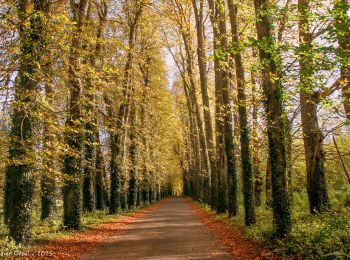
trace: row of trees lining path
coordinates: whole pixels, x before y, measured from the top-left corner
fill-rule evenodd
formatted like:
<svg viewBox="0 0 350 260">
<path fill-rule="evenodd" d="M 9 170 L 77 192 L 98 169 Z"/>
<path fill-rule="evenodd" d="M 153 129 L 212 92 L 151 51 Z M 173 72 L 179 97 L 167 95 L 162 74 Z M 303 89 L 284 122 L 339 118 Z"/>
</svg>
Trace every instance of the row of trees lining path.
<svg viewBox="0 0 350 260">
<path fill-rule="evenodd" d="M 169 0 L 163 1 L 141 0 L 110 1 L 72 0 L 20 0 L 1 2 L 0 12 L 3 22 L 1 41 L 2 63 L 1 77 L 2 119 L 4 154 L 4 215 L 10 237 L 18 243 L 28 244 L 31 240 L 31 221 L 33 213 L 39 210 L 42 221 L 62 213 L 64 226 L 68 229 L 81 229 L 82 213 L 108 208 L 109 214 L 116 214 L 122 209 L 129 209 L 157 200 L 169 194 L 183 193 L 209 205 L 214 211 L 234 217 L 239 213 L 239 196 L 242 189 L 245 224 L 249 226 L 256 224 L 255 208 L 261 206 L 264 185 L 266 206 L 272 207 L 275 236 L 280 238 L 288 235 L 292 228 L 291 211 L 293 199 L 292 173 L 294 160 L 293 141 L 298 133 L 302 141 L 310 214 L 321 213 L 331 208 L 327 189 L 324 144 L 327 140 L 322 125 L 338 125 L 326 131 L 334 136 L 349 118 L 350 73 L 349 66 L 349 4 L 347 0 L 322 1 L 318 5 L 312 0 L 287 0 L 276 3 L 268 0 L 207 0 Z M 341 95 L 341 101 L 332 103 L 334 95 Z M 332 113 L 332 120 L 327 122 L 327 113 Z M 57 203 L 64 205 L 57 209 Z"/>
</svg>

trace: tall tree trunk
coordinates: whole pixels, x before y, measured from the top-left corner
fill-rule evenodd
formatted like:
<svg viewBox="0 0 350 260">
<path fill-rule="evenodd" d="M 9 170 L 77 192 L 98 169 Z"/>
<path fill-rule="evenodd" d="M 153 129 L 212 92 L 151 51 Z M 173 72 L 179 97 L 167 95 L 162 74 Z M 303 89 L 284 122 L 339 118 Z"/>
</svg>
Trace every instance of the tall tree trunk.
<svg viewBox="0 0 350 260">
<path fill-rule="evenodd" d="M 194 9 L 196 23 L 197 41 L 197 51 L 198 63 L 200 78 L 200 83 L 202 99 L 204 114 L 204 126 L 205 130 L 206 142 L 208 152 L 209 160 L 209 167 L 210 171 L 209 176 L 209 186 L 211 181 L 211 177 L 214 171 L 216 171 L 215 166 L 216 166 L 214 150 L 215 150 L 214 143 L 213 134 L 212 121 L 210 111 L 210 106 L 208 90 L 207 62 L 205 46 L 204 29 L 204 21 L 203 10 L 204 0 L 199 0 L 199 10 L 195 0 L 192 0 L 192 4 Z M 211 187 L 208 188 L 208 197 L 210 197 L 210 191 Z"/>
<path fill-rule="evenodd" d="M 89 212 L 93 212 L 95 203 L 94 198 L 93 180 L 96 174 L 95 163 L 95 148 L 96 136 L 95 132 L 97 127 L 95 117 L 95 109 L 93 87 L 92 79 L 90 78 L 87 83 L 85 89 L 86 93 L 84 93 L 87 104 L 84 105 L 85 111 L 84 116 L 85 120 L 84 129 L 84 158 L 83 181 L 83 210 Z"/>
<path fill-rule="evenodd" d="M 95 87 L 92 71 L 88 71 L 86 77 L 85 94 L 85 126 L 84 124 L 85 132 L 84 155 L 84 167 L 83 190 L 83 210 L 89 212 L 94 211 L 96 193 L 94 197 L 94 192 L 96 184 L 94 188 L 94 178 L 96 181 L 96 151 L 96 132 L 98 133 L 97 117 L 96 108 L 95 93 L 98 91 Z M 102 1 L 97 7 L 98 15 L 99 19 L 97 28 L 96 41 L 96 46 L 90 50 L 91 54 L 87 57 L 91 70 L 97 69 L 96 63 L 101 54 L 101 41 L 107 14 L 107 5 L 105 1 Z M 90 27 L 95 24 L 90 23 Z M 99 169 L 100 173 L 101 169 Z"/>
<path fill-rule="evenodd" d="M 20 43 L 18 84 L 15 87 L 15 99 L 13 107 L 12 124 L 10 135 L 9 163 L 6 169 L 5 198 L 4 210 L 5 216 L 5 220 L 8 224 L 10 236 L 18 243 L 29 244 L 31 236 L 31 220 L 32 202 L 34 187 L 35 156 L 35 136 L 38 126 L 38 119 L 36 113 L 38 108 L 39 84 L 39 69 L 44 48 L 43 43 L 43 10 L 46 3 L 44 1 L 34 0 L 33 13 L 30 13 L 31 3 L 27 0 L 19 0 L 17 4 L 18 17 L 19 21 L 18 26 Z"/>
<path fill-rule="evenodd" d="M 82 87 L 80 71 L 81 64 L 81 51 L 82 45 L 81 40 L 82 30 L 85 22 L 88 0 L 82 0 L 78 3 L 71 1 L 71 7 L 73 15 L 72 20 L 74 23 L 71 47 L 69 59 L 68 76 L 69 76 L 67 84 L 70 91 L 70 99 L 68 115 L 66 121 L 66 126 L 65 141 L 70 150 L 68 154 L 65 155 L 64 162 L 64 167 L 63 171 L 67 176 L 64 181 L 63 188 L 64 212 L 64 225 L 69 228 L 74 229 L 79 229 L 81 224 L 81 214 L 80 210 L 81 206 L 81 188 L 82 166 L 82 157 L 83 141 L 82 124 L 81 120 L 82 116 L 81 110 L 82 92 Z"/>
<path fill-rule="evenodd" d="M 54 216 L 56 209 L 56 177 L 55 170 L 57 157 L 52 153 L 52 148 L 54 144 L 57 140 L 53 127 L 51 119 L 55 121 L 55 114 L 48 112 L 50 113 L 45 120 L 44 125 L 44 148 L 45 154 L 43 159 L 43 163 L 45 166 L 45 168 L 48 172 L 43 173 L 41 180 L 41 220 Z M 48 104 L 52 107 L 53 101 L 53 97 L 54 93 L 52 83 L 45 83 L 45 92 Z M 51 65 L 47 65 L 48 67 Z"/>
<path fill-rule="evenodd" d="M 96 171 L 95 190 L 95 206 L 97 210 L 101 210 L 104 208 L 105 204 L 104 197 L 106 192 L 105 187 L 104 177 L 105 173 L 105 165 L 101 146 L 100 139 L 100 135 L 97 127 L 97 131 L 95 131 L 95 135 L 96 145 L 95 144 L 96 154 L 95 167 Z M 96 124 L 97 126 L 97 121 Z"/>
<path fill-rule="evenodd" d="M 265 186 L 265 197 L 266 201 L 265 202 L 266 208 L 270 208 L 272 205 L 272 179 L 271 181 L 272 172 L 270 159 L 268 156 L 266 166 Z"/>
<path fill-rule="evenodd" d="M 219 213 L 225 212 L 227 208 L 227 190 L 226 181 L 229 175 L 231 181 L 228 185 L 231 198 L 237 198 L 237 187 L 236 166 L 234 158 L 234 147 L 233 138 L 232 115 L 230 102 L 229 85 L 229 75 L 227 71 L 228 61 L 227 49 L 228 50 L 227 36 L 226 19 L 225 2 L 222 0 L 217 1 L 209 0 L 210 16 L 213 28 L 214 36 L 214 48 L 216 57 L 214 62 L 215 70 L 215 100 L 216 134 L 217 166 L 217 176 L 212 175 L 217 178 L 217 185 L 215 188 L 215 181 L 214 184 L 214 199 L 217 199 L 216 211 Z M 236 205 L 237 202 L 233 199 L 232 203 Z M 216 187 L 217 187 L 217 194 L 215 191 Z"/>
<path fill-rule="evenodd" d="M 237 170 L 235 156 L 235 152 L 233 133 L 233 120 L 231 102 L 230 98 L 231 94 L 230 93 L 229 74 L 225 68 L 228 66 L 229 56 L 227 53 L 228 49 L 228 44 L 226 22 L 226 12 L 225 3 L 223 0 L 219 0 L 217 3 L 217 15 L 219 28 L 220 42 L 220 46 L 224 56 L 224 61 L 221 60 L 220 68 L 221 72 L 221 79 L 219 82 L 222 93 L 222 119 L 224 120 L 223 127 L 224 125 L 223 137 L 224 155 L 226 158 L 226 164 L 223 168 L 225 169 L 219 177 L 219 197 L 218 212 L 225 212 L 228 207 L 237 211 L 237 206 L 236 206 L 238 197 L 237 194 Z M 226 194 L 227 188 L 230 193 L 230 195 L 233 199 L 231 201 L 232 205 L 228 205 Z M 226 185 L 226 181 L 229 176 L 231 182 Z"/>
<path fill-rule="evenodd" d="M 210 168 L 210 162 L 204 130 L 196 92 L 196 85 L 194 77 L 194 60 L 192 47 L 192 41 L 190 33 L 191 29 L 182 5 L 179 2 L 175 1 L 176 7 L 177 7 L 180 18 L 178 22 L 185 49 L 185 56 L 183 63 L 184 63 L 184 67 L 187 73 L 187 78 L 185 75 L 185 80 L 188 79 L 188 88 L 191 101 L 194 110 L 193 112 L 195 116 L 195 121 L 198 128 L 199 136 L 198 136 L 200 148 L 200 155 L 203 160 L 204 164 L 202 164 L 204 172 L 206 172 L 205 176 L 203 179 L 201 172 L 198 177 L 198 186 L 203 186 L 204 184 L 209 182 Z M 204 189 L 204 187 L 200 187 L 199 192 L 202 193 Z M 202 194 L 199 197 L 203 200 L 205 196 Z"/>
<path fill-rule="evenodd" d="M 46 49 L 45 57 L 46 61 L 42 68 L 44 76 L 45 94 L 46 100 L 50 108 L 45 116 L 44 123 L 44 138 L 43 142 L 44 152 L 44 156 L 43 161 L 44 169 L 49 172 L 44 172 L 41 178 L 41 218 L 42 220 L 53 216 L 55 212 L 56 208 L 56 181 L 55 170 L 57 159 L 52 150 L 52 149 L 57 141 L 57 137 L 54 128 L 57 123 L 57 119 L 54 113 L 52 112 L 54 104 L 54 96 L 52 63 L 52 52 Z M 44 4 L 43 13 L 46 17 L 50 17 L 51 8 L 51 4 L 48 0 Z M 48 25 L 45 25 L 46 33 L 48 33 Z"/>
<path fill-rule="evenodd" d="M 215 137 L 215 149 L 214 153 L 215 159 L 215 168 L 216 170 L 212 172 L 211 181 L 211 202 L 210 204 L 211 208 L 216 210 L 218 206 L 218 180 L 222 165 L 220 165 L 220 158 L 218 158 L 219 151 L 223 149 L 222 147 L 222 143 L 220 140 L 221 133 L 217 131 L 223 129 L 220 124 L 219 117 L 220 119 L 220 110 L 222 103 L 222 99 L 220 87 L 219 83 L 221 75 L 220 70 L 220 64 L 218 59 L 215 59 L 214 62 L 215 84 L 215 131 L 213 141 Z M 208 0 L 209 6 L 209 10 L 210 18 L 213 30 L 214 40 L 213 38 L 214 50 L 220 49 L 220 41 L 217 17 L 215 8 L 216 6 L 215 1 L 211 0 Z"/>
<path fill-rule="evenodd" d="M 83 87 L 84 103 L 83 107 L 84 129 L 84 140 L 83 151 L 84 155 L 83 166 L 83 199 L 83 210 L 87 212 L 92 212 L 94 209 L 94 193 L 93 180 L 96 174 L 95 163 L 96 158 L 95 157 L 95 146 L 96 136 L 95 132 L 96 132 L 97 125 L 95 125 L 96 121 L 95 104 L 95 92 L 93 79 L 93 75 L 89 70 L 86 74 L 86 80 Z M 95 58 L 93 53 L 91 56 L 85 59 L 90 59 L 90 62 L 85 63 L 90 65 L 91 69 L 94 69 L 96 56 Z M 92 24 L 89 17 L 88 21 L 87 26 L 92 26 Z"/>
<path fill-rule="evenodd" d="M 141 116 L 141 136 L 143 148 L 142 174 L 142 188 L 142 192 L 143 204 L 149 203 L 149 184 L 150 186 L 148 165 L 149 161 L 149 154 L 148 131 L 147 124 L 149 116 L 148 115 L 148 104 L 150 85 L 150 73 L 149 68 L 151 63 L 151 59 L 148 52 L 144 45 L 143 55 L 144 61 L 139 66 L 142 74 L 143 84 L 141 107 L 140 118 Z"/>
<path fill-rule="evenodd" d="M 341 74 L 340 81 L 342 85 L 342 93 L 344 108 L 346 115 L 347 120 L 350 121 L 350 61 L 350 35 L 349 31 L 350 23 L 349 12 L 350 8 L 350 4 L 348 0 L 334 0 L 334 16 L 335 24 L 334 24 L 338 41 L 339 47 L 339 59 L 341 64 L 340 73 Z"/>
<path fill-rule="evenodd" d="M 291 210 L 290 203 L 287 192 L 286 175 L 286 158 L 285 135 L 285 114 L 283 106 L 283 89 L 280 78 L 270 78 L 274 75 L 281 76 L 281 72 L 279 60 L 275 53 L 271 52 L 270 48 L 275 48 L 275 42 L 273 36 L 272 24 L 268 11 L 270 0 L 254 0 L 256 17 L 257 36 L 260 43 L 259 46 L 260 61 L 262 65 L 262 83 L 265 99 L 267 119 L 267 128 L 269 143 L 269 158 L 271 167 L 272 181 L 272 201 L 274 221 L 277 236 L 282 237 L 290 232 L 291 226 Z M 263 46 L 268 46 L 268 50 Z"/>
<path fill-rule="evenodd" d="M 292 172 L 293 174 L 292 169 L 292 147 L 293 143 L 292 130 L 292 121 L 288 118 L 286 118 L 286 159 L 287 165 L 286 163 L 287 179 L 287 187 L 289 198 L 292 205 L 293 201 L 293 199 Z"/>
<path fill-rule="evenodd" d="M 133 18 L 129 25 L 129 37 L 128 41 L 129 45 L 126 62 L 124 70 L 123 95 L 124 100 L 120 106 L 116 126 L 116 131 L 113 133 L 111 145 L 111 158 L 110 197 L 110 204 L 109 211 L 111 215 L 117 213 L 120 201 L 120 182 L 120 176 L 122 172 L 123 158 L 122 154 L 124 143 L 125 138 L 123 136 L 127 137 L 124 129 L 128 119 L 129 109 L 129 105 L 131 92 L 130 79 L 130 75 L 132 68 L 134 56 L 134 47 L 135 43 L 136 31 L 143 7 L 142 3 L 138 5 Z"/>
<path fill-rule="evenodd" d="M 250 133 L 248 125 L 247 104 L 246 96 L 245 91 L 245 78 L 242 57 L 240 49 L 235 50 L 234 58 L 235 62 L 237 83 L 237 94 L 240 130 L 241 156 L 242 161 L 243 183 L 244 204 L 245 212 L 245 223 L 247 226 L 251 225 L 255 223 L 254 194 L 253 177 L 253 173 L 251 157 L 250 144 Z M 228 0 L 228 5 L 230 17 L 231 25 L 233 48 L 239 48 L 239 42 L 237 18 L 237 5 L 233 3 L 233 0 Z"/>
<path fill-rule="evenodd" d="M 261 198 L 263 186 L 263 181 L 261 169 L 260 164 L 261 163 L 259 151 L 260 145 L 261 142 L 259 138 L 258 125 L 258 112 L 259 108 L 258 91 L 256 81 L 256 76 L 254 71 L 252 69 L 251 73 L 252 93 L 252 104 L 253 110 L 252 115 L 253 119 L 252 140 L 253 138 L 252 147 L 252 151 L 253 169 L 255 182 L 254 183 L 254 190 L 255 206 L 257 207 L 261 206 Z"/>
<path fill-rule="evenodd" d="M 138 184 L 137 173 L 137 160 L 138 152 L 136 130 L 136 107 L 135 100 L 133 97 L 131 101 L 130 114 L 130 145 L 129 154 L 131 163 L 130 170 L 129 179 L 130 177 L 129 184 L 129 208 L 131 209 L 135 207 L 136 207 L 137 201 Z"/>
<path fill-rule="evenodd" d="M 114 215 L 117 211 L 120 205 L 120 175 L 121 169 L 116 167 L 120 166 L 120 163 L 117 163 L 117 158 L 119 161 L 119 153 L 120 137 L 121 133 L 120 132 L 120 128 L 123 122 L 120 122 L 120 118 L 117 118 L 117 122 L 112 122 L 116 124 L 109 127 L 112 129 L 109 133 L 110 139 L 110 166 L 109 164 L 110 170 L 110 183 L 109 206 L 109 213 Z M 105 101 L 107 106 L 108 114 L 109 118 L 115 118 L 116 116 L 115 110 L 114 110 L 112 101 L 107 97 L 105 97 Z M 120 110 L 118 116 L 121 114 Z M 117 129 L 113 128 L 117 127 Z"/>
<path fill-rule="evenodd" d="M 106 180 L 106 172 L 105 165 L 100 139 L 100 133 L 98 123 L 98 117 L 95 113 L 94 118 L 93 130 L 95 137 L 95 145 L 94 143 L 95 157 L 94 167 L 95 171 L 95 188 L 94 186 L 95 194 L 95 206 L 97 210 L 102 210 L 106 204 L 107 206 L 109 201 L 105 201 L 105 198 L 108 198 L 108 190 Z M 102 0 L 97 7 L 99 22 L 97 30 L 95 51 L 94 56 L 91 57 L 90 62 L 92 67 L 96 69 L 96 63 L 98 60 L 103 61 L 103 58 L 101 57 L 102 45 L 103 33 L 106 21 L 107 16 L 108 8 L 106 0 Z"/>
<path fill-rule="evenodd" d="M 187 102 L 186 101 L 188 111 L 189 119 L 188 117 L 189 123 L 189 137 L 192 150 L 191 171 L 191 193 L 192 197 L 196 200 L 198 200 L 198 193 L 199 195 L 198 186 L 199 176 L 201 168 L 200 145 L 199 146 L 198 135 L 198 129 L 195 120 L 194 110 L 193 107 L 192 100 L 189 93 L 189 87 L 187 83 L 183 77 L 184 89 L 185 95 Z"/>
<path fill-rule="evenodd" d="M 299 24 L 299 36 L 300 52 L 299 56 L 300 72 L 300 103 L 304 145 L 307 175 L 307 188 L 309 200 L 310 213 L 322 212 L 326 210 L 330 207 L 328 195 L 325 178 L 325 172 L 324 165 L 325 157 L 323 149 L 323 136 L 319 127 L 317 114 L 318 98 L 314 90 L 314 85 L 312 77 L 314 73 L 314 65 L 312 59 L 312 36 L 309 27 L 309 17 L 310 13 L 309 4 L 310 4 L 309 0 L 298 0 Z"/>
<path fill-rule="evenodd" d="M 198 138 L 200 147 L 199 146 L 201 156 L 204 162 L 204 170 L 207 174 L 210 173 L 210 165 L 209 158 L 203 126 L 203 124 L 200 113 L 196 91 L 196 85 L 194 80 L 193 61 L 193 55 L 192 57 L 188 36 L 183 36 L 186 52 L 187 73 L 189 80 L 189 84 L 188 86 L 189 90 L 189 94 L 193 108 L 193 112 L 195 116 L 194 121 L 195 119 L 199 134 Z M 202 177 L 199 177 L 199 183 L 204 181 Z M 205 189 L 201 186 L 201 190 Z"/>
</svg>

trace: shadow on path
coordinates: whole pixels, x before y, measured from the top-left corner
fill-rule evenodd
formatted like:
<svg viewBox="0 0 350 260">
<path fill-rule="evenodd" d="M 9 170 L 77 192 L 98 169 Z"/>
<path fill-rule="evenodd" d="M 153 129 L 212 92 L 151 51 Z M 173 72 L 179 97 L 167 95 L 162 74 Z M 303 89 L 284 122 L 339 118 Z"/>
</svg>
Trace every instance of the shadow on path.
<svg viewBox="0 0 350 260">
<path fill-rule="evenodd" d="M 80 259 L 86 260 L 91 259 L 166 259 L 232 259 L 231 255 L 226 252 L 224 247 L 220 245 L 216 237 L 212 234 L 206 231 L 203 224 L 198 217 L 194 215 L 190 205 L 184 198 L 171 198 L 168 202 L 144 217 L 138 220 L 133 224 L 128 226 L 124 232 L 106 240 L 93 250 L 83 255 Z"/>
</svg>

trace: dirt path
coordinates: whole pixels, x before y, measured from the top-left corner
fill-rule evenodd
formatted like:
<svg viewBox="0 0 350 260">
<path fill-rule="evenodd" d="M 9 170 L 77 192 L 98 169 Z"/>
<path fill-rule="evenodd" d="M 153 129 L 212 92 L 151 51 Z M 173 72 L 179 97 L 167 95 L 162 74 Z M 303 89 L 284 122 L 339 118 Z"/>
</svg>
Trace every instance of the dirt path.
<svg viewBox="0 0 350 260">
<path fill-rule="evenodd" d="M 186 199 L 180 198 L 173 198 L 143 218 L 139 219 L 133 224 L 128 226 L 126 231 L 113 237 L 109 238 L 103 242 L 97 247 L 80 258 L 85 260 L 92 259 L 165 259 L 232 259 L 232 256 L 226 252 L 227 249 L 218 241 L 215 235 L 207 231 L 200 219 L 193 211 L 190 204 Z"/>
</svg>

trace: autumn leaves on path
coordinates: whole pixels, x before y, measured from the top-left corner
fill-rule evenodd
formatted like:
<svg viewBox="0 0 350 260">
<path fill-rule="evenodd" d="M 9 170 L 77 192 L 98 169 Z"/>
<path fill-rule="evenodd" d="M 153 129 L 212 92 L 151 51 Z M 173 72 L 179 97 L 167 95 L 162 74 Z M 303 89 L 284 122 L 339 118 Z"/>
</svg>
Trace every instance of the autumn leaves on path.
<svg viewBox="0 0 350 260">
<path fill-rule="evenodd" d="M 140 212 L 102 224 L 86 232 L 77 233 L 70 237 L 55 241 L 43 248 L 53 252 L 56 259 L 69 259 L 73 258 L 88 259 L 269 259 L 273 258 L 271 254 L 260 246 L 245 240 L 239 231 L 227 227 L 224 223 L 216 221 L 205 212 L 183 198 L 171 198 Z"/>
</svg>

